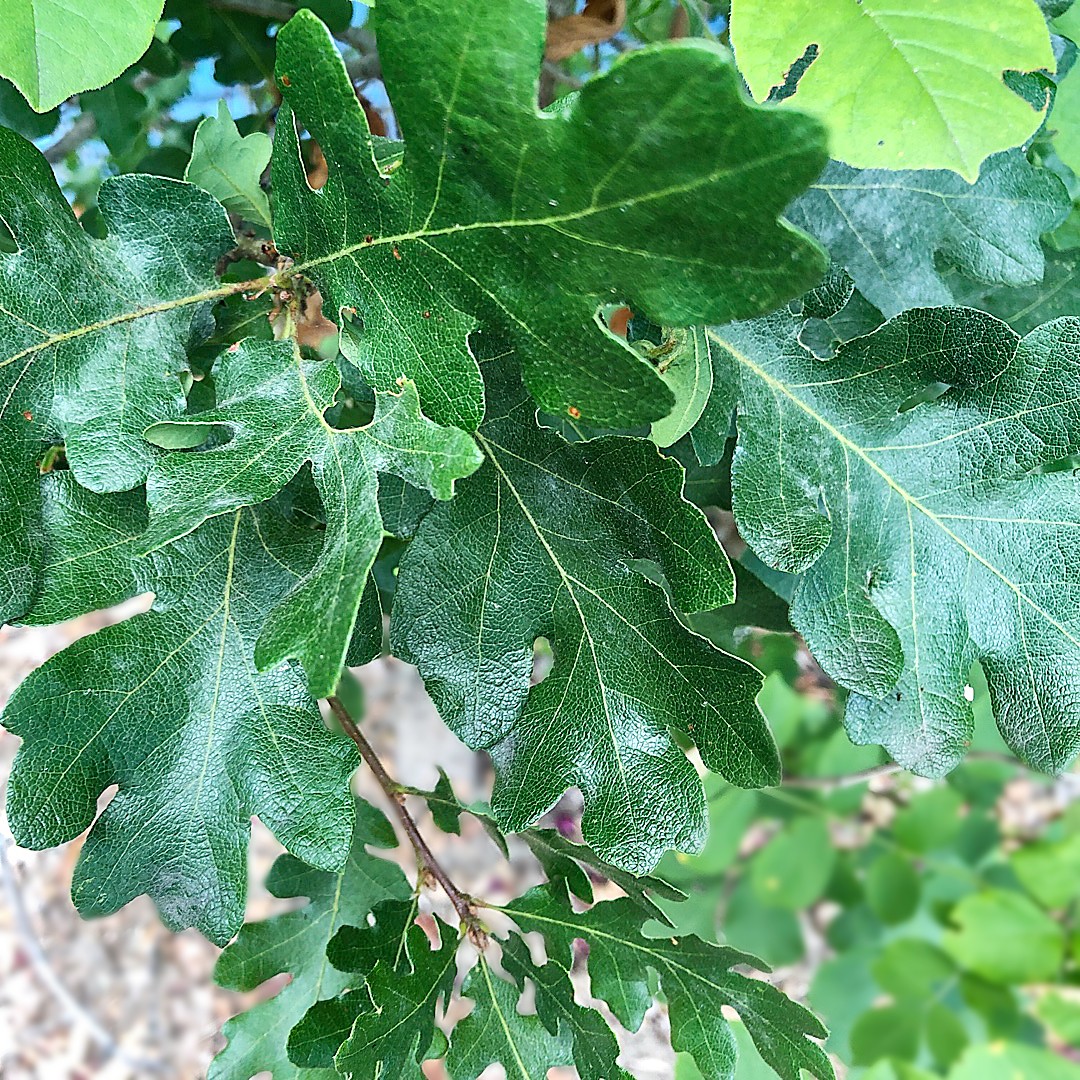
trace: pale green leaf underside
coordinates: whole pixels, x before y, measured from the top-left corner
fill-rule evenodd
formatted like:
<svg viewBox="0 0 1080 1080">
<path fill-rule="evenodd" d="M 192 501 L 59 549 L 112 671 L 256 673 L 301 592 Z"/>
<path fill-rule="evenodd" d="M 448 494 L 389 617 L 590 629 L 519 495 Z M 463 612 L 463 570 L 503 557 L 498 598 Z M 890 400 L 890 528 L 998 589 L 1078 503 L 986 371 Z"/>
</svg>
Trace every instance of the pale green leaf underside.
<svg viewBox="0 0 1080 1080">
<path fill-rule="evenodd" d="M 46 112 L 79 91 L 99 88 L 117 77 L 140 57 L 149 45 L 164 4 L 161 0 L 5 0 L 0 38 L 0 75 L 14 83 L 37 112 Z"/>
<path fill-rule="evenodd" d="M 791 220 L 815 236 L 853 279 L 860 293 L 888 317 L 908 308 L 954 303 L 955 297 L 939 264 L 943 261 L 974 281 L 1008 287 L 1029 286 L 1042 281 L 1045 265 L 1039 238 L 1062 222 L 1071 205 L 1064 184 L 1049 170 L 1033 167 L 1020 150 L 1001 153 L 986 160 L 973 186 L 955 173 L 942 170 L 928 171 L 857 170 L 833 161 L 813 185 L 787 212 Z"/>
<path fill-rule="evenodd" d="M 965 691 L 971 665 L 980 660 L 988 679 L 996 720 L 1010 746 L 1024 759 L 1049 772 L 1065 769 L 1080 747 L 1080 554 L 1076 545 L 1080 506 L 1072 473 L 1042 473 L 1038 470 L 1080 450 L 1080 321 L 1062 318 L 1018 338 L 1004 323 L 972 309 L 940 308 L 905 312 L 872 334 L 846 343 L 829 362 L 817 359 L 798 342 L 801 321 L 785 314 L 712 332 L 727 382 L 738 399 L 739 440 L 733 465 L 733 505 L 741 533 L 768 565 L 802 575 L 793 596 L 791 619 L 833 678 L 858 692 L 849 700 L 846 723 L 854 741 L 883 743 L 902 765 L 936 776 L 958 763 L 972 734 L 973 716 Z M 955 387 L 937 400 L 900 411 L 905 402 L 938 382 Z"/>
<path fill-rule="evenodd" d="M 945 6 L 936 0 L 790 0 L 778 5 L 764 5 L 754 0 L 733 0 L 730 32 L 739 67 L 756 99 L 763 101 L 813 45 L 817 54 L 784 104 L 814 114 L 829 127 L 832 156 L 858 168 L 951 169 L 974 183 L 983 159 L 996 152 L 1020 145 L 1039 128 L 1046 110 L 1037 111 L 1004 84 L 1004 71 L 1054 70 L 1055 63 L 1046 24 L 1034 0 L 970 0 Z"/>
<path fill-rule="evenodd" d="M 264 132 L 257 132 L 241 137 L 224 101 L 220 101 L 217 117 L 208 117 L 201 121 L 195 133 L 191 156 L 184 178 L 210 193 L 230 211 L 246 220 L 269 228 L 271 224 L 269 200 L 261 185 L 261 177 L 270 160 L 272 145 L 270 138 Z"/>
</svg>

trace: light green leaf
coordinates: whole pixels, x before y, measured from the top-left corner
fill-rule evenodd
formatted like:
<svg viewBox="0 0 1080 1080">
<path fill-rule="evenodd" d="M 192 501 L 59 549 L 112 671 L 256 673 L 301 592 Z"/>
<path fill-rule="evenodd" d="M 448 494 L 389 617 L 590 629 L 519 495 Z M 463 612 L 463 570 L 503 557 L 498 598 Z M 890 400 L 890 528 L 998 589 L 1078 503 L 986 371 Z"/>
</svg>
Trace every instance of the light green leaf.
<svg viewBox="0 0 1080 1080">
<path fill-rule="evenodd" d="M 497 772 L 492 807 L 502 828 L 518 832 L 549 810 L 568 787 L 577 785 L 584 793 L 583 837 L 601 858 L 637 874 L 649 871 L 666 849 L 698 850 L 705 839 L 706 817 L 700 779 L 667 729 L 681 730 L 697 743 L 705 764 L 742 786 L 761 786 L 779 779 L 776 749 L 753 699 L 762 682 L 759 673 L 683 628 L 664 593 L 644 572 L 646 565 L 663 571 L 679 610 L 709 609 L 731 600 L 731 571 L 705 518 L 681 498 L 682 470 L 647 441 L 610 437 L 570 445 L 535 422 L 535 408 L 505 360 L 484 361 L 490 401 L 488 419 L 477 438 L 487 460 L 450 501 L 426 515 L 402 560 L 390 627 L 394 654 L 417 665 L 443 718 L 469 746 L 490 752 Z M 548 639 L 556 658 L 545 680 L 530 688 L 535 640 Z"/>
<path fill-rule="evenodd" d="M 212 274 L 216 259 L 234 243 L 225 212 L 212 198 L 191 185 L 145 176 L 124 176 L 106 180 L 99 191 L 99 209 L 110 236 L 95 241 L 78 224 L 43 157 L 19 136 L 0 128 L 0 216 L 15 235 L 18 251 L 0 254 L 0 425 L 4 440 L 0 463 L 0 622 L 21 616 L 34 603 L 44 553 L 38 540 L 41 520 L 40 463 L 52 447 L 63 442 L 74 481 L 96 492 L 133 488 L 143 480 L 154 453 L 141 434 L 150 421 L 178 416 L 186 406 L 179 375 L 186 369 L 185 349 L 201 307 L 223 293 Z"/>
<path fill-rule="evenodd" d="M 190 161 L 185 172 L 185 179 L 214 195 L 228 210 L 246 220 L 269 228 L 271 224 L 269 201 L 259 181 L 270 160 L 272 145 L 270 137 L 258 131 L 241 138 L 224 99 L 219 103 L 217 116 L 204 118 L 196 128 Z"/>
<path fill-rule="evenodd" d="M 887 851 L 874 860 L 867 872 L 865 887 L 867 902 L 876 915 L 887 925 L 902 923 L 910 918 L 917 910 L 920 893 L 920 878 L 911 861 L 902 854 Z"/>
<path fill-rule="evenodd" d="M 440 422 L 475 429 L 483 417 L 483 384 L 467 338 L 478 327 L 506 337 L 520 358 L 529 387 L 545 410 L 602 424 L 633 425 L 658 419 L 671 410 L 672 397 L 648 361 L 597 323 L 600 306 L 624 300 L 659 324 L 679 327 L 762 312 L 813 284 L 823 268 L 820 250 L 777 216 L 826 161 L 820 127 L 802 115 L 752 108 L 726 51 L 698 40 L 626 53 L 559 112 L 537 111 L 536 72 L 541 61 L 546 13 L 544 0 L 495 5 L 485 0 L 387 0 L 371 12 L 384 76 L 407 144 L 403 162 L 388 175 L 381 175 L 363 113 L 331 37 L 312 15 L 301 11 L 278 35 L 277 73 L 287 105 L 279 114 L 274 154 L 275 240 L 319 286 L 330 313 L 355 311 L 363 326 L 342 340 L 372 386 L 387 391 L 404 375 L 416 381 L 425 413 Z M 319 192 L 309 190 L 299 154 L 292 113 L 326 153 L 330 177 Z"/>
<path fill-rule="evenodd" d="M 1048 1050 L 1023 1044 L 994 1042 L 988 1045 L 975 1045 L 969 1048 L 961 1060 L 948 1075 L 949 1080 L 1080 1080 L 1080 1066 Z"/>
<path fill-rule="evenodd" d="M 715 331 L 717 381 L 738 398 L 739 440 L 732 471 L 734 513 L 742 536 L 774 568 L 801 574 L 793 596 L 790 620 L 834 679 L 856 691 L 847 704 L 846 725 L 854 741 L 882 743 L 901 764 L 927 775 L 941 775 L 959 762 L 974 729 L 967 686 L 972 663 L 982 662 L 997 723 L 1009 746 L 1026 761 L 1050 772 L 1065 769 L 1080 747 L 1080 716 L 1074 687 L 1080 679 L 1080 575 L 1075 523 L 1080 506 L 1072 476 L 1040 470 L 1080 450 L 1080 322 L 1063 318 L 1020 338 L 998 319 L 969 309 L 941 308 L 907 311 L 867 336 L 845 343 L 827 362 L 817 358 L 798 340 L 803 321 L 787 313 Z M 954 387 L 936 400 L 925 400 L 936 383 Z"/>
<path fill-rule="evenodd" d="M 285 1049 L 289 1033 L 316 1001 L 334 996 L 363 980 L 336 971 L 327 961 L 327 944 L 341 926 L 351 923 L 363 924 L 373 908 L 383 900 L 407 900 L 410 890 L 404 874 L 394 862 L 367 854 L 365 846 L 396 847 L 394 831 L 382 813 L 360 800 L 349 858 L 338 874 L 314 869 L 287 854 L 279 857 L 267 877 L 267 889 L 277 898 L 308 897 L 307 905 L 257 922 L 245 923 L 236 939 L 221 953 L 214 971 L 215 983 L 232 991 L 251 992 L 273 977 L 287 972 L 290 981 L 270 999 L 260 1002 L 228 1021 L 221 1032 L 228 1041 L 211 1063 L 208 1080 L 246 1080 L 266 1070 L 274 1080 L 332 1080 L 336 1071 L 303 1069 L 290 1062 Z"/>
<path fill-rule="evenodd" d="M 991 889 L 964 898 L 952 911 L 951 920 L 956 929 L 946 932 L 942 946 L 959 964 L 992 982 L 1006 984 L 1050 981 L 1057 977 L 1064 958 L 1064 935 L 1061 926 L 1021 894 Z"/>
<path fill-rule="evenodd" d="M 1027 844 L 1015 851 L 1009 860 L 1020 882 L 1035 899 L 1048 908 L 1064 908 L 1080 897 L 1080 834 L 1073 834 L 1059 841 L 1043 841 Z"/>
<path fill-rule="evenodd" d="M 225 444 L 194 452 L 175 452 L 161 457 L 146 481 L 151 524 L 140 546 L 148 553 L 188 533 L 208 518 L 261 502 L 279 492 L 308 461 L 327 517 L 320 560 L 270 614 L 256 646 L 255 659 L 261 670 L 293 657 L 302 662 L 314 697 L 332 694 L 341 673 L 365 584 L 383 535 L 377 497 L 377 470 L 391 471 L 442 500 L 452 497 L 454 481 L 472 472 L 482 459 L 470 436 L 456 429 L 441 428 L 421 415 L 414 384 L 403 382 L 396 393 L 377 393 L 374 418 L 364 427 L 344 430 L 331 427 L 324 417 L 340 385 L 340 372 L 331 361 L 304 361 L 294 343 L 247 340 L 223 353 L 215 370 L 216 408 L 167 424 L 171 431 L 189 424 L 201 430 L 211 423 L 225 428 L 233 436 Z M 149 432 L 160 443 L 162 424 Z"/>
<path fill-rule="evenodd" d="M 833 156 L 858 168 L 951 169 L 974 183 L 983 160 L 992 153 L 1020 145 L 1039 128 L 1047 105 L 1037 111 L 1004 84 L 1004 71 L 1054 70 L 1055 62 L 1045 21 L 1034 0 L 966 0 L 943 11 L 937 0 L 909 0 L 899 7 L 885 0 L 789 0 L 781 5 L 764 6 L 754 0 L 732 0 L 731 39 L 741 71 L 756 99 L 763 101 L 774 87 L 784 86 L 784 103 L 815 115 L 828 125 Z M 811 58 L 791 94 L 792 67 Z"/>
<path fill-rule="evenodd" d="M 1020 150 L 995 155 L 984 162 L 977 181 L 971 186 L 953 171 L 856 170 L 835 161 L 787 213 L 791 220 L 822 241 L 833 259 L 851 275 L 861 294 L 888 317 L 908 308 L 952 303 L 954 297 L 938 266 L 942 259 L 978 282 L 1011 287 L 1037 284 L 1044 275 L 1044 259 L 1039 237 L 1062 223 L 1071 205 L 1064 184 L 1050 171 L 1032 166 Z"/>
<path fill-rule="evenodd" d="M 674 395 L 675 405 L 671 413 L 651 425 L 650 439 L 661 447 L 671 446 L 691 430 L 701 417 L 712 391 L 712 373 L 711 342 L 703 328 L 697 327 L 685 332 L 679 331 L 674 334 L 672 352 L 659 359 L 658 366 L 661 376 Z"/>
<path fill-rule="evenodd" d="M 2 714 L 5 728 L 24 739 L 12 771 L 6 811 L 18 844 L 35 849 L 66 843 L 93 824 L 76 869 L 72 894 L 84 916 L 109 914 L 141 893 L 149 893 L 170 928 L 195 927 L 221 945 L 241 926 L 246 888 L 246 845 L 252 816 L 258 814 L 290 850 L 310 864 L 332 872 L 344 863 L 352 835 L 353 808 L 348 781 L 358 759 L 350 741 L 328 732 L 297 671 L 287 665 L 259 674 L 253 663 L 254 641 L 266 613 L 315 560 L 315 535 L 245 510 L 209 523 L 188 538 L 155 554 L 140 567 L 139 584 L 156 592 L 155 610 L 77 641 L 33 673 L 18 688 Z M 120 789 L 96 821 L 98 796 L 114 783 Z"/>
<path fill-rule="evenodd" d="M 0 38 L 0 74 L 14 83 L 37 112 L 46 112 L 79 91 L 98 88 L 116 78 L 142 55 L 150 43 L 165 0 L 36 0 L 7 0 L 4 12 L 4 31 Z"/>
<path fill-rule="evenodd" d="M 796 819 L 756 854 L 751 865 L 751 878 L 756 896 L 762 904 L 795 910 L 809 906 L 822 896 L 835 863 L 836 850 L 824 819 L 819 817 L 805 816 Z"/>
</svg>

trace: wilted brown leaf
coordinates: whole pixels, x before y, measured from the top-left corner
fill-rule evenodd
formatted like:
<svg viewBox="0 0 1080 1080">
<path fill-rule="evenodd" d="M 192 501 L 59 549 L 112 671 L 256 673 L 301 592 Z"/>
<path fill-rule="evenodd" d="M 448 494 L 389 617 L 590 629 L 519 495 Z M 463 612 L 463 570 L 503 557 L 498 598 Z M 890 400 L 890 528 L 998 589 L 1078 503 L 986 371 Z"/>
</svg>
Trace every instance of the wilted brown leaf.
<svg viewBox="0 0 1080 1080">
<path fill-rule="evenodd" d="M 548 25 L 545 59 L 556 62 L 566 59 L 583 48 L 610 40 L 622 29 L 626 15 L 626 0 L 587 0 L 583 12 L 552 20 Z"/>
</svg>

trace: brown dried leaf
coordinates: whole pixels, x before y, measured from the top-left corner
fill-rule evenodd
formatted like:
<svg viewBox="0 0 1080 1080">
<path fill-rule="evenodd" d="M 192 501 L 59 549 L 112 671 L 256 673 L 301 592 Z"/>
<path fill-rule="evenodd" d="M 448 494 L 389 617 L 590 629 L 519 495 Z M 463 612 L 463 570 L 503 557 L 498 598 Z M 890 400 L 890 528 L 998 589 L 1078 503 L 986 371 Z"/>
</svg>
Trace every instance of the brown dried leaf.
<svg viewBox="0 0 1080 1080">
<path fill-rule="evenodd" d="M 625 21 L 626 13 L 625 0 L 587 0 L 583 12 L 553 20 L 548 24 L 545 59 L 556 62 L 566 59 L 587 46 L 600 44 L 611 39 L 620 31 Z"/>
</svg>

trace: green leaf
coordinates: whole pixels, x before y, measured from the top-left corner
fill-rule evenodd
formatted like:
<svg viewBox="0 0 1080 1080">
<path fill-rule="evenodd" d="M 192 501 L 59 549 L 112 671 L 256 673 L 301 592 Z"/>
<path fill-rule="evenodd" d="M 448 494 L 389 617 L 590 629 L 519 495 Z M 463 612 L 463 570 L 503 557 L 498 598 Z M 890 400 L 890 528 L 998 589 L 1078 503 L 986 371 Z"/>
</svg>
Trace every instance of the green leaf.
<svg viewBox="0 0 1080 1080">
<path fill-rule="evenodd" d="M 761 968 L 760 962 L 736 950 L 715 946 L 692 936 L 677 938 L 646 938 L 640 930 L 646 917 L 628 898 L 602 903 L 581 914 L 573 913 L 564 889 L 545 885 L 502 908 L 523 930 L 543 933 L 548 955 L 567 971 L 572 963 L 574 939 L 583 938 L 589 946 L 588 965 L 592 995 L 607 1003 L 623 1026 L 636 1032 L 652 999 L 650 970 L 659 978 L 671 1019 L 673 1049 L 690 1052 L 706 1077 L 733 1077 L 736 1057 L 734 1038 L 721 1010 L 725 1005 L 736 1010 L 762 1056 L 784 1080 L 798 1080 L 803 1068 L 822 1080 L 835 1075 L 829 1059 L 815 1039 L 823 1039 L 827 1032 L 811 1014 L 767 983 L 729 970 L 739 963 Z"/>
<path fill-rule="evenodd" d="M 477 0 L 386 0 L 370 13 L 396 118 L 409 138 L 404 161 L 387 176 L 379 172 L 363 112 L 329 34 L 314 17 L 301 11 L 278 35 L 277 76 L 288 106 L 279 113 L 274 155 L 275 240 L 319 286 L 329 312 L 354 309 L 363 325 L 342 341 L 373 387 L 388 390 L 404 375 L 416 381 L 425 413 L 440 422 L 475 429 L 484 415 L 483 383 L 467 338 L 477 327 L 507 336 L 543 409 L 603 425 L 634 426 L 669 413 L 673 398 L 649 363 L 596 321 L 600 305 L 624 300 L 661 325 L 684 326 L 760 313 L 813 284 L 823 268 L 819 248 L 776 216 L 825 164 L 822 131 L 807 117 L 751 107 L 727 53 L 699 40 L 627 53 L 557 113 L 538 113 L 536 80 L 544 39 L 546 4 L 527 0 L 509 6 Z M 329 179 L 318 193 L 307 188 L 291 112 L 319 143 L 329 164 Z"/>
<path fill-rule="evenodd" d="M 949 1080 L 1080 1080 L 1080 1066 L 1048 1050 L 1018 1043 L 995 1043 L 971 1046 L 949 1074 Z"/>
<path fill-rule="evenodd" d="M 116 78 L 142 55 L 149 45 L 163 6 L 163 0 L 113 0 L 103 4 L 95 0 L 10 0 L 5 6 L 5 29 L 0 38 L 0 74 L 14 83 L 37 112 L 47 112 L 75 93 L 99 87 Z"/>
<path fill-rule="evenodd" d="M 875 859 L 868 869 L 865 886 L 867 902 L 876 915 L 887 925 L 899 924 L 911 918 L 917 909 L 920 895 L 920 877 L 909 859 L 898 853 L 887 852 Z"/>
<path fill-rule="evenodd" d="M 658 369 L 675 398 L 675 407 L 669 415 L 651 424 L 650 439 L 661 447 L 671 446 L 691 430 L 699 420 L 709 399 L 712 388 L 712 343 L 703 328 L 698 327 L 684 332 L 675 332 L 673 339 L 673 351 L 659 360 Z"/>
<path fill-rule="evenodd" d="M 41 115 L 31 109 L 25 99 L 10 82 L 0 79 L 0 125 L 11 129 L 28 139 L 40 139 L 49 136 L 56 128 L 60 118 L 59 109 L 53 109 Z"/>
<path fill-rule="evenodd" d="M 348 781 L 358 759 L 350 742 L 328 732 L 296 669 L 284 666 L 259 674 L 253 663 L 254 640 L 265 613 L 314 561 L 314 534 L 290 528 L 271 516 L 242 512 L 215 520 L 181 542 L 153 555 L 139 570 L 140 586 L 155 591 L 155 610 L 77 641 L 29 676 L 11 697 L 3 716 L 4 727 L 24 739 L 12 771 L 7 806 L 12 831 L 21 846 L 38 849 L 69 841 L 94 823 L 75 870 L 74 903 L 85 916 L 111 913 L 140 893 L 149 893 L 170 928 L 195 926 L 214 942 L 225 943 L 241 925 L 246 887 L 246 846 L 251 816 L 257 814 L 292 852 L 318 868 L 334 871 L 345 861 L 352 834 L 353 810 Z M 114 783 L 120 789 L 95 823 L 98 796 Z"/>
<path fill-rule="evenodd" d="M 1013 853 L 1009 860 L 1020 882 L 1035 899 L 1048 908 L 1065 908 L 1080 895 L 1080 834 L 1073 834 L 1060 841 L 1043 841 L 1024 845 Z"/>
<path fill-rule="evenodd" d="M 821 241 L 835 261 L 849 271 L 862 295 L 888 317 L 908 308 L 952 303 L 954 298 L 936 262 L 942 258 L 978 282 L 1015 287 L 1041 282 L 1045 262 L 1039 238 L 1062 222 L 1071 206 L 1064 184 L 1050 171 L 1033 167 L 1019 150 L 991 156 L 983 165 L 976 184 L 970 185 L 954 172 L 857 170 L 833 161 L 814 185 L 789 208 L 789 218 Z"/>
<path fill-rule="evenodd" d="M 870 1065 L 885 1058 L 895 1058 L 904 1061 L 913 1061 L 918 1052 L 923 1022 L 920 1012 L 907 1005 L 886 1005 L 869 1010 L 856 1021 L 851 1034 L 852 1063 L 858 1066 Z"/>
<path fill-rule="evenodd" d="M 423 931 L 413 924 L 407 928 L 406 952 L 411 961 L 411 970 L 402 971 L 382 958 L 368 977 L 363 988 L 315 1005 L 296 1029 L 289 1041 L 290 1059 L 305 1067 L 327 1068 L 332 1065 L 355 1080 L 391 1080 L 416 1074 L 415 1064 L 423 1059 L 435 1032 L 435 1008 L 440 999 L 449 999 L 456 973 L 457 939 L 443 926 L 443 941 L 439 949 L 432 949 Z M 339 1046 L 336 1057 L 327 1056 Z"/>
<path fill-rule="evenodd" d="M 576 1065 L 576 1055 L 567 1031 L 558 1038 L 559 1027 L 551 1033 L 536 1015 L 522 1015 L 517 1009 L 519 990 L 512 984 L 494 973 L 482 955 L 468 977 L 461 993 L 474 1002 L 474 1008 L 453 1030 L 446 1068 L 451 1080 L 476 1080 L 490 1064 L 503 1064 L 507 1075 L 525 1080 L 545 1080 L 551 1067 Z M 605 1074 L 589 1068 L 583 1076 L 589 1080 L 620 1076 L 613 1067 L 618 1045 L 608 1061 L 612 1071 Z M 569 987 L 565 974 L 556 970 L 557 978 Z M 604 1024 L 611 1042 L 615 1038 Z M 582 1060 L 585 1065 L 593 1065 L 592 1060 Z M 569 1004 L 573 1009 L 572 996 L 568 994 Z M 583 1014 L 590 1010 L 575 1009 Z"/>
<path fill-rule="evenodd" d="M 117 604 L 137 592 L 132 560 L 138 536 L 146 529 L 147 516 L 143 491 L 97 494 L 79 486 L 68 471 L 57 471 L 41 478 L 43 561 L 38 595 L 32 609 L 19 621 L 23 624 L 45 626 Z"/>
<path fill-rule="evenodd" d="M 219 103 L 217 116 L 204 118 L 196 129 L 191 157 L 185 173 L 185 179 L 214 195 L 228 210 L 246 220 L 270 228 L 271 222 L 269 202 L 260 182 L 262 174 L 269 163 L 272 147 L 270 137 L 258 131 L 241 138 L 224 99 Z"/>
<path fill-rule="evenodd" d="M 512 934 L 503 944 L 502 962 L 507 971 L 521 986 L 527 978 L 534 987 L 536 1014 L 550 1035 L 561 1035 L 560 1042 L 572 1041 L 571 1061 L 582 1080 L 630 1080 L 627 1073 L 615 1063 L 620 1051 L 613 1032 L 605 1019 L 594 1009 L 580 1006 L 574 1000 L 574 989 L 563 968 L 552 961 L 537 967 L 532 961 L 528 947 L 520 937 Z M 455 1029 L 453 1047 L 458 1047 L 459 1026 Z M 453 1052 L 449 1063 L 452 1067 L 454 1057 Z"/>
<path fill-rule="evenodd" d="M 829 126 L 831 151 L 839 159 L 858 168 L 951 169 L 974 183 L 983 159 L 995 152 L 1020 145 L 1038 130 L 1046 110 L 1045 101 L 1036 109 L 1008 88 L 1003 78 L 1005 71 L 1055 70 L 1055 63 L 1046 24 L 1033 0 L 969 0 L 943 17 L 936 0 L 910 0 L 899 8 L 883 0 L 791 0 L 780 7 L 763 7 L 752 0 L 733 0 L 730 37 L 743 75 L 758 101 L 783 84 L 782 101 L 818 117 Z"/>
<path fill-rule="evenodd" d="M 941 775 L 960 761 L 974 726 L 967 682 L 974 661 L 983 663 L 997 724 L 1010 747 L 1030 764 L 1048 771 L 1064 770 L 1080 746 L 1076 696 L 1067 689 L 1080 675 L 1080 637 L 1075 560 L 1076 490 L 1070 475 L 1039 470 L 1080 450 L 1080 420 L 1076 408 L 1080 352 L 1076 320 L 1058 320 L 1020 338 L 998 319 L 969 309 L 939 308 L 906 311 L 873 333 L 841 345 L 833 358 L 822 362 L 798 341 L 802 321 L 786 313 L 714 332 L 717 381 L 738 399 L 739 440 L 732 471 L 734 513 L 741 534 L 768 565 L 802 575 L 794 591 L 790 619 L 832 678 L 853 690 L 844 721 L 855 743 L 882 743 L 901 764 L 927 775 Z M 927 400 L 927 387 L 952 386 L 936 400 Z"/>
<path fill-rule="evenodd" d="M 278 898 L 308 897 L 306 905 L 259 922 L 245 923 L 236 939 L 222 952 L 214 971 L 215 982 L 229 990 L 249 993 L 274 976 L 287 973 L 291 980 L 272 997 L 249 1008 L 226 1023 L 222 1032 L 228 1042 L 210 1066 L 209 1080 L 245 1080 L 265 1070 L 275 1080 L 332 1080 L 336 1072 L 300 1069 L 287 1059 L 286 1044 L 290 1031 L 316 1001 L 335 996 L 358 981 L 331 968 L 325 955 L 330 938 L 346 923 L 362 923 L 377 904 L 388 899 L 408 899 L 410 889 L 404 875 L 395 863 L 367 854 L 365 846 L 396 847 L 394 831 L 382 813 L 360 799 L 349 859 L 338 874 L 313 869 L 288 854 L 280 856 L 266 880 L 269 893 Z"/>
<path fill-rule="evenodd" d="M 698 744 L 705 764 L 742 786 L 761 786 L 779 779 L 776 749 L 753 699 L 762 682 L 757 672 L 682 627 L 663 592 L 643 571 L 646 563 L 663 571 L 680 610 L 708 609 L 730 601 L 732 577 L 726 559 L 703 515 L 681 499 L 682 469 L 646 441 L 609 437 L 571 445 L 534 422 L 534 409 L 511 368 L 497 360 L 484 362 L 491 405 L 478 440 L 487 460 L 450 503 L 436 506 L 424 519 L 402 561 L 390 628 L 394 654 L 418 666 L 442 717 L 468 746 L 490 752 L 497 772 L 492 807 L 502 829 L 518 832 L 544 814 L 571 785 L 584 792 L 583 838 L 604 860 L 637 874 L 649 871 L 666 849 L 698 850 L 706 837 L 705 807 L 699 777 L 667 729 L 680 729 Z M 544 681 L 530 688 L 535 640 L 549 639 L 556 658 Z"/>
<path fill-rule="evenodd" d="M 1034 285 L 1022 288 L 990 288 L 974 286 L 967 289 L 954 289 L 962 302 L 985 310 L 1007 322 L 1019 333 L 1026 334 L 1045 322 L 1080 311 L 1080 249 L 1060 250 L 1048 247 L 1045 249 L 1046 269 L 1042 281 Z"/>
<path fill-rule="evenodd" d="M 575 843 L 565 838 L 555 829 L 534 828 L 521 833 L 521 837 L 541 864 L 549 880 L 563 879 L 572 894 L 588 903 L 593 902 L 593 891 L 588 874 L 581 870 L 579 864 L 589 867 L 620 887 L 644 912 L 662 923 L 669 924 L 667 917 L 655 902 L 654 897 L 675 902 L 686 900 L 686 894 L 659 877 L 633 875 L 601 858 L 586 845 Z"/>
<path fill-rule="evenodd" d="M 39 542 L 41 514 L 40 463 L 53 446 L 63 443 L 75 481 L 96 492 L 132 489 L 143 480 L 154 453 L 141 436 L 150 420 L 179 416 L 185 405 L 180 376 L 186 367 L 185 348 L 202 305 L 222 294 L 213 277 L 214 262 L 234 242 L 226 215 L 218 203 L 191 185 L 143 176 L 121 176 L 103 182 L 98 205 L 110 236 L 95 241 L 78 225 L 45 160 L 27 141 L 0 128 L 0 216 L 14 234 L 19 250 L 0 254 L 0 420 L 5 439 L 0 472 L 0 622 L 23 615 L 35 600 L 44 553 Z"/>
<path fill-rule="evenodd" d="M 756 896 L 763 904 L 795 910 L 809 906 L 822 896 L 828 883 L 835 862 L 836 850 L 824 819 L 813 816 L 805 816 L 797 819 L 773 838 L 752 860 L 751 878 Z"/>
<path fill-rule="evenodd" d="M 223 426 L 232 436 L 226 444 L 190 453 L 176 452 L 161 457 L 146 481 L 151 524 L 142 542 L 142 551 L 152 551 L 181 537 L 209 518 L 273 497 L 309 461 L 326 516 L 323 550 L 317 563 L 270 614 L 256 646 L 255 661 L 262 670 L 290 657 L 302 661 L 314 697 L 328 696 L 338 683 L 367 578 L 383 536 L 377 498 L 377 470 L 392 471 L 440 499 L 450 498 L 455 480 L 472 472 L 482 459 L 471 438 L 460 430 L 440 428 L 421 415 L 414 385 L 405 381 L 395 393 L 377 393 L 374 417 L 366 427 L 342 430 L 330 427 L 324 416 L 340 385 L 340 372 L 331 361 L 304 361 L 293 343 L 246 340 L 223 354 L 215 370 L 216 408 L 167 424 L 172 431 L 186 424 Z M 148 435 L 157 439 L 162 426 L 157 424 Z"/>
<path fill-rule="evenodd" d="M 963 898 L 952 912 L 951 920 L 957 929 L 947 932 L 943 940 L 943 947 L 959 964 L 992 982 L 1004 984 L 1050 981 L 1057 977 L 1064 957 L 1064 935 L 1060 926 L 1024 896 L 995 888 Z"/>
<path fill-rule="evenodd" d="M 1058 1039 L 1072 1046 L 1080 1044 L 1080 1003 L 1059 993 L 1051 992 L 1039 997 L 1035 1006 L 1035 1011 L 1040 1021 L 1051 1029 Z"/>
</svg>

